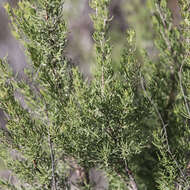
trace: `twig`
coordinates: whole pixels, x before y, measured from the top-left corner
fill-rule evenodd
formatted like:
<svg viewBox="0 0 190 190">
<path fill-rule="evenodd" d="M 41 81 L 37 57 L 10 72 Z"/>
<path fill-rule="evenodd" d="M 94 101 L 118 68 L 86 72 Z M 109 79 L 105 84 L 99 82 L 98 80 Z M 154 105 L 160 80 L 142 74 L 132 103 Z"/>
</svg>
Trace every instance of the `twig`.
<svg viewBox="0 0 190 190">
<path fill-rule="evenodd" d="M 187 96 L 185 95 L 185 91 L 183 87 L 182 80 L 182 72 L 184 63 L 183 61 L 180 67 L 180 69 L 178 73 L 180 85 L 181 92 L 185 103 L 186 110 L 188 114 L 188 115 L 190 119 L 190 110 L 189 105 L 187 100 Z M 185 176 L 187 176 L 189 172 L 190 165 L 190 161 L 189 161 L 186 168 Z"/>
<path fill-rule="evenodd" d="M 101 83 L 102 87 L 101 85 L 102 91 L 102 97 L 104 94 L 104 83 L 105 85 L 104 80 L 104 69 L 102 65 L 102 76 L 101 81 L 102 85 Z"/>
<path fill-rule="evenodd" d="M 48 134 L 48 139 L 50 151 L 51 159 L 52 174 L 52 185 L 51 189 L 53 190 L 57 190 L 55 176 L 55 162 L 54 157 L 53 144 L 51 140 L 50 130 L 50 126 L 49 125 Z M 47 119 L 48 121 L 48 118 L 47 105 L 44 106 L 46 106 L 45 111 Z"/>
<path fill-rule="evenodd" d="M 125 163 L 125 169 L 126 171 L 130 181 L 129 182 L 129 186 L 130 184 L 129 188 L 132 190 L 138 190 L 138 188 L 134 177 L 126 162 Z"/>
<path fill-rule="evenodd" d="M 118 172 L 116 168 L 114 168 L 114 171 L 120 179 L 124 181 L 124 183 L 128 186 L 126 187 L 130 190 L 135 190 L 133 189 L 132 188 L 130 184 L 130 181 L 129 181 Z M 128 178 L 129 176 L 127 172 Z"/>
<path fill-rule="evenodd" d="M 172 61 L 170 63 L 170 67 L 171 75 L 170 75 L 172 82 L 172 87 L 169 98 L 167 107 L 165 108 L 167 109 L 171 107 L 169 106 L 172 106 L 176 96 L 175 97 L 176 87 L 175 85 L 176 83 L 175 70 L 173 69 L 177 66 L 174 65 L 177 65 L 177 57 L 175 52 L 172 46 L 170 39 L 168 35 L 165 31 L 169 30 L 170 32 L 171 28 L 167 27 L 167 24 L 166 19 L 163 14 L 161 10 L 160 5 L 159 6 L 156 2 L 156 8 L 159 15 L 159 17 L 161 20 L 161 22 L 165 29 L 164 31 L 162 30 L 160 30 L 161 35 L 164 40 L 171 55 Z"/>
<path fill-rule="evenodd" d="M 55 163 L 54 156 L 53 145 L 51 139 L 51 137 L 48 131 L 48 138 L 50 149 L 51 158 L 52 170 L 52 190 L 57 190 L 55 176 Z"/>
<path fill-rule="evenodd" d="M 156 3 L 157 12 L 158 12 L 161 19 L 163 25 L 166 30 L 167 28 L 167 27 L 163 14 L 161 12 L 160 8 Z M 161 29 L 160 31 L 161 33 L 163 38 L 165 41 L 170 51 L 171 51 L 171 45 L 169 39 L 166 35 Z"/>
<path fill-rule="evenodd" d="M 57 190 L 55 176 L 55 161 L 54 157 L 55 159 L 53 148 L 53 144 L 51 139 L 50 130 L 50 123 L 48 113 L 47 103 L 46 102 L 38 87 L 35 84 L 34 87 L 39 94 L 38 94 L 43 101 L 44 101 L 45 107 L 46 121 L 48 124 L 48 140 L 50 151 L 51 160 L 52 174 L 52 185 L 51 189 L 53 190 Z"/>
<path fill-rule="evenodd" d="M 144 79 L 141 75 L 141 86 L 146 96 L 150 102 L 153 106 L 160 120 L 163 127 L 164 129 L 166 126 L 166 124 L 165 124 L 161 115 L 157 107 L 151 98 L 148 94 L 145 88 L 144 83 Z"/>
<path fill-rule="evenodd" d="M 141 77 L 141 85 L 144 92 L 146 96 L 150 102 L 153 106 L 162 124 L 163 130 L 164 130 L 164 134 L 166 142 L 167 150 L 169 154 L 175 163 L 175 164 L 177 167 L 179 171 L 185 180 L 186 180 L 185 174 L 184 173 L 181 169 L 177 161 L 174 157 L 173 153 L 172 153 L 169 145 L 167 133 L 167 129 L 166 128 L 167 124 L 165 124 L 163 119 L 157 107 L 154 102 L 148 94 L 145 88 L 144 84 L 144 80 L 142 76 Z"/>
<path fill-rule="evenodd" d="M 183 96 L 186 108 L 189 118 L 190 118 L 190 111 L 187 99 L 185 93 L 182 82 L 182 72 L 184 63 L 182 63 L 182 65 L 180 67 L 179 74 L 178 72 L 180 85 L 182 96 Z"/>
</svg>

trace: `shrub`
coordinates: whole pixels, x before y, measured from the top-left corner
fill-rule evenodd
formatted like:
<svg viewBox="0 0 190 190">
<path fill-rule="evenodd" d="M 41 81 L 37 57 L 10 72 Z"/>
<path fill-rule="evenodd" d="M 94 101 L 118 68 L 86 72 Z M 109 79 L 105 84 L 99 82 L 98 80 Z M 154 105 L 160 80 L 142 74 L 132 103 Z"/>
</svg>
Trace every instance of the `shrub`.
<svg viewBox="0 0 190 190">
<path fill-rule="evenodd" d="M 94 26 L 93 36 L 96 55 L 96 68 L 93 74 L 92 80 L 86 80 L 78 68 L 67 58 L 65 49 L 67 44 L 68 29 L 63 13 L 63 0 L 40 0 L 32 1 L 22 0 L 16 10 L 6 6 L 12 22 L 12 29 L 17 38 L 21 40 L 25 47 L 31 69 L 26 70 L 26 80 L 19 80 L 14 76 L 5 59 L 0 60 L 0 96 L 1 100 L 0 106 L 7 115 L 7 131 L 1 131 L 1 150 L 0 154 L 6 164 L 18 177 L 21 184 L 17 187 L 6 181 L 1 180 L 1 186 L 13 189 L 68 189 L 68 172 L 66 160 L 74 159 L 80 167 L 84 169 L 83 185 L 85 189 L 93 188 L 88 179 L 88 170 L 93 167 L 99 167 L 105 171 L 110 183 L 109 189 L 130 189 L 134 190 L 141 189 L 189 189 L 189 168 L 190 162 L 189 155 L 190 145 L 189 140 L 190 136 L 189 121 L 190 117 L 189 104 L 189 69 L 190 59 L 189 55 L 190 49 L 189 41 L 190 35 L 189 29 L 190 25 L 189 2 L 185 0 L 180 0 L 181 14 L 183 19 L 178 27 L 172 25 L 172 17 L 165 0 L 159 1 L 155 0 L 148 3 L 155 45 L 157 49 L 157 56 L 154 60 L 147 51 L 137 44 L 136 37 L 136 31 L 131 27 L 126 32 L 121 56 L 116 64 L 112 59 L 112 45 L 109 30 L 110 17 L 108 9 L 110 0 L 92 0 L 89 5 L 95 10 L 91 16 Z M 15 98 L 15 92 L 22 93 L 26 106 L 22 106 L 19 100 Z M 16 150 L 21 155 L 19 159 L 15 160 L 9 155 L 12 149 Z"/>
</svg>

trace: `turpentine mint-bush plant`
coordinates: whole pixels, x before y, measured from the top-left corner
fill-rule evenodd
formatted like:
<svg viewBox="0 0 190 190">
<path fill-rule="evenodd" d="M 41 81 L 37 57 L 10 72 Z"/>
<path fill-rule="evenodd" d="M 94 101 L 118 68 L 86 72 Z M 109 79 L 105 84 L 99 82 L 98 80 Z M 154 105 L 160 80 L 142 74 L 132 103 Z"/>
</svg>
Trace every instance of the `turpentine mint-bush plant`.
<svg viewBox="0 0 190 190">
<path fill-rule="evenodd" d="M 64 48 L 66 41 L 66 25 L 62 16 L 63 1 L 34 1 L 32 2 L 24 1 L 19 3 L 18 9 L 12 10 L 9 6 L 7 9 L 12 19 L 13 27 L 13 31 L 20 39 L 22 38 L 29 58 L 28 62 L 32 63 L 32 72 L 28 72 L 26 81 L 21 81 L 17 82 L 9 73 L 7 66 L 5 70 L 5 63 L 1 60 L 1 73 L 3 73 L 1 80 L 1 107 L 8 114 L 8 119 L 7 127 L 11 136 L 6 149 L 2 153 L 6 152 L 3 157 L 7 162 L 8 166 L 17 174 L 22 184 L 26 183 L 30 185 L 28 189 L 51 189 L 64 188 L 64 175 L 59 176 L 58 170 L 56 169 L 57 161 L 63 152 L 59 152 L 60 146 L 56 143 L 58 136 L 63 136 L 62 127 L 65 117 L 64 108 L 67 104 L 71 86 L 71 74 L 70 67 L 71 65 L 64 56 Z M 13 161 L 11 157 L 9 162 L 9 153 L 12 148 L 17 149 L 21 156 L 21 159 Z M 24 96 L 24 100 L 27 108 L 23 108 L 18 100 L 16 100 L 14 95 L 16 91 Z"/>
<path fill-rule="evenodd" d="M 13 32 L 24 44 L 31 69 L 26 71 L 25 80 L 18 80 L 6 63 L 6 58 L 0 61 L 0 106 L 7 115 L 7 131 L 1 131 L 1 150 L 0 154 L 7 166 L 18 178 L 20 182 L 17 186 L 11 185 L 9 181 L 1 180 L 0 183 L 3 188 L 16 189 L 69 189 L 68 170 L 65 161 L 71 159 L 75 161 L 82 171 L 80 189 L 94 189 L 93 184 L 89 177 L 89 168 L 97 167 L 105 171 L 109 181 L 109 189 L 158 189 L 162 190 L 179 189 L 189 189 L 189 161 L 189 139 L 190 135 L 189 124 L 190 115 L 189 106 L 189 57 L 190 47 L 189 43 L 190 35 L 189 28 L 190 23 L 189 4 L 188 0 L 180 0 L 182 21 L 179 26 L 172 25 L 172 16 L 167 7 L 167 1 L 148 1 L 154 35 L 158 54 L 156 59 L 152 59 L 146 51 L 138 48 L 134 29 L 128 29 L 125 36 L 125 44 L 116 71 L 112 58 L 112 45 L 109 36 L 109 25 L 111 20 L 108 9 L 111 0 L 90 0 L 90 5 L 94 10 L 91 16 L 94 26 L 93 38 L 95 43 L 96 67 L 91 81 L 86 80 L 83 75 L 66 56 L 66 49 L 68 30 L 63 16 L 63 0 L 38 0 L 32 1 L 22 0 L 14 11 L 7 5 L 7 10 L 11 19 Z M 15 160 L 10 153 L 13 149 L 17 151 L 19 158 Z M 24 98 L 24 104 L 14 95 L 20 93 Z"/>
<path fill-rule="evenodd" d="M 159 53 L 159 58 L 157 62 L 150 61 L 147 66 L 153 72 L 144 80 L 142 77 L 142 87 L 144 90 L 145 94 L 151 103 L 154 109 L 154 113 L 157 115 L 158 123 L 154 123 L 155 129 L 153 129 L 153 145 L 160 151 L 157 152 L 158 160 L 158 167 L 155 171 L 155 177 L 158 189 L 189 189 L 189 144 L 187 139 L 189 138 L 189 104 L 188 95 L 189 65 L 189 10 L 188 12 L 189 2 L 185 1 L 180 1 L 181 9 L 181 13 L 183 17 L 183 22 L 177 27 L 171 25 L 171 18 L 170 13 L 166 8 L 166 2 L 162 1 L 159 3 L 154 2 L 155 10 L 153 21 L 156 33 L 155 43 Z"/>
</svg>

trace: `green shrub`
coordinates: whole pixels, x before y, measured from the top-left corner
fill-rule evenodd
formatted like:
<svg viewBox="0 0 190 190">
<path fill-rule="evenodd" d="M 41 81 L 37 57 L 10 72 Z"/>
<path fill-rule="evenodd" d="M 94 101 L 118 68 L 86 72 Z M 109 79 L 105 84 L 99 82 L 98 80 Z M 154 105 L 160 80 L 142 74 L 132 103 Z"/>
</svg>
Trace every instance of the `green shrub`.
<svg viewBox="0 0 190 190">
<path fill-rule="evenodd" d="M 110 0 L 92 0 L 89 5 L 95 10 L 91 16 L 94 26 L 93 36 L 96 55 L 96 68 L 90 81 L 85 79 L 79 69 L 67 58 L 65 49 L 67 44 L 68 31 L 63 12 L 63 0 L 40 0 L 30 1 L 24 0 L 19 3 L 18 8 L 13 10 L 7 5 L 7 10 L 11 18 L 13 34 L 24 43 L 29 63 L 33 69 L 26 71 L 26 80 L 17 80 L 6 63 L 6 59 L 0 60 L 0 106 L 7 115 L 7 126 L 9 133 L 1 130 L 1 150 L 0 154 L 6 164 L 19 178 L 21 185 L 17 187 L 12 185 L 7 181 L 1 180 L 1 185 L 10 189 L 68 189 L 68 168 L 64 161 L 69 158 L 74 159 L 80 167 L 84 168 L 86 175 L 91 167 L 99 167 L 105 171 L 110 183 L 109 189 L 155 189 L 166 190 L 190 188 L 189 182 L 190 146 L 190 131 L 189 126 L 190 112 L 189 108 L 190 52 L 190 28 L 189 0 L 180 0 L 181 14 L 183 19 L 178 27 L 172 25 L 172 18 L 164 0 L 149 1 L 147 5 L 151 16 L 151 26 L 153 31 L 154 41 L 157 51 L 157 58 L 153 59 L 145 49 L 138 45 L 135 29 L 129 28 L 126 32 L 121 56 L 116 64 L 112 59 L 112 45 L 109 35 L 110 16 L 108 9 Z M 26 106 L 22 106 L 19 100 L 15 98 L 15 91 L 23 95 Z M 9 155 L 12 149 L 17 150 L 20 155 L 20 159 L 15 160 Z M 89 189 L 92 184 L 88 184 L 88 180 L 84 179 L 84 188 Z"/>
</svg>

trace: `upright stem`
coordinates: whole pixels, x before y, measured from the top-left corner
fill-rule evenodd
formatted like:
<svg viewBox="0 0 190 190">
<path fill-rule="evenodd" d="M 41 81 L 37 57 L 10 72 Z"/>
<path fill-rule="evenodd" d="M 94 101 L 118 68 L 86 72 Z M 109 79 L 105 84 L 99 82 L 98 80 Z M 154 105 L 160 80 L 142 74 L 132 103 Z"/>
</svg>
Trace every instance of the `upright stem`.
<svg viewBox="0 0 190 190">
<path fill-rule="evenodd" d="M 50 150 L 51 160 L 52 174 L 52 183 L 51 190 L 57 190 L 55 176 L 55 162 L 54 157 L 53 144 L 51 138 L 50 131 L 50 127 L 49 125 L 48 132 L 48 141 Z M 48 120 L 47 106 L 46 109 L 46 114 Z"/>
<path fill-rule="evenodd" d="M 47 120 L 48 126 L 48 142 L 50 150 L 51 161 L 52 175 L 52 183 L 51 190 L 57 190 L 55 175 L 55 158 L 54 160 L 55 156 L 54 158 L 53 144 L 51 139 L 50 128 L 50 123 L 49 119 L 48 112 L 47 104 L 40 91 L 37 86 L 34 86 L 37 91 L 39 94 L 39 95 L 44 102 L 45 106 L 46 122 Z"/>
<path fill-rule="evenodd" d="M 54 159 L 53 144 L 52 143 L 50 134 L 48 132 L 48 138 L 50 150 L 51 158 L 52 172 L 52 190 L 57 190 L 55 176 L 55 166 Z"/>
<path fill-rule="evenodd" d="M 129 180 L 130 189 L 133 190 L 138 190 L 138 188 L 134 177 L 132 173 L 126 163 L 125 169 L 129 178 L 130 182 Z"/>
</svg>

